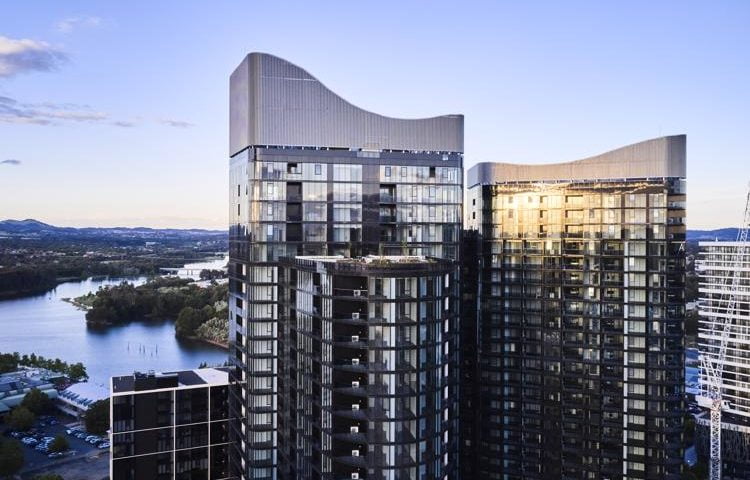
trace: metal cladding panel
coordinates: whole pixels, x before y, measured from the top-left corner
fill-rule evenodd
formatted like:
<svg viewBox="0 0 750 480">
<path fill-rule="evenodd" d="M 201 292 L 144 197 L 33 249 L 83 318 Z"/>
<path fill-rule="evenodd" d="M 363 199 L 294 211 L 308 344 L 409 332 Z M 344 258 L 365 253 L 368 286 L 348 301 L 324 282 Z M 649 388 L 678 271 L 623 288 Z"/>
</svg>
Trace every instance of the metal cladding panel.
<svg viewBox="0 0 750 480">
<path fill-rule="evenodd" d="M 260 53 L 250 53 L 230 77 L 230 155 L 251 145 L 304 146 L 356 149 L 463 152 L 463 115 L 450 115 L 421 119 L 401 119 L 386 117 L 359 108 L 341 98 L 304 70 L 278 57 Z M 239 111 L 245 108 L 247 113 Z"/>
<path fill-rule="evenodd" d="M 677 135 L 653 139 L 627 146 L 599 155 L 580 160 L 564 163 L 528 165 L 504 163 L 480 163 L 471 168 L 468 173 L 468 186 L 509 182 L 582 180 L 605 180 L 635 178 L 663 178 L 667 177 L 686 178 L 686 135 Z"/>
</svg>

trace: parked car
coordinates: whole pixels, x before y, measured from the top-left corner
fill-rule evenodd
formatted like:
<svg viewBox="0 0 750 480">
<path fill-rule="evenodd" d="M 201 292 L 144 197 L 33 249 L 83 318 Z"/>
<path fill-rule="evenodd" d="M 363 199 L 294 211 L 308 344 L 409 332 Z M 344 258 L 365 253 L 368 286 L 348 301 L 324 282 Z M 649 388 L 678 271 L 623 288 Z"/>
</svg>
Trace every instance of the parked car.
<svg viewBox="0 0 750 480">
<path fill-rule="evenodd" d="M 79 439 L 85 439 L 87 436 L 88 435 L 84 432 L 80 432 L 75 434 L 75 437 Z"/>
<path fill-rule="evenodd" d="M 23 437 L 25 433 L 17 431 L 12 431 L 10 434 L 11 437 L 14 438 L 18 439 Z"/>
<path fill-rule="evenodd" d="M 66 455 L 62 452 L 53 452 L 48 454 L 48 458 L 54 459 L 55 458 L 60 458 Z"/>
<path fill-rule="evenodd" d="M 99 449 L 106 449 L 110 448 L 110 443 L 106 441 L 102 442 L 96 447 Z"/>
<path fill-rule="evenodd" d="M 102 439 L 97 436 L 91 436 L 86 438 L 86 442 L 93 445 L 101 441 L 101 440 Z"/>
<path fill-rule="evenodd" d="M 40 442 L 35 438 L 33 437 L 24 437 L 21 441 L 23 444 L 31 446 L 31 445 L 35 445 Z"/>
</svg>

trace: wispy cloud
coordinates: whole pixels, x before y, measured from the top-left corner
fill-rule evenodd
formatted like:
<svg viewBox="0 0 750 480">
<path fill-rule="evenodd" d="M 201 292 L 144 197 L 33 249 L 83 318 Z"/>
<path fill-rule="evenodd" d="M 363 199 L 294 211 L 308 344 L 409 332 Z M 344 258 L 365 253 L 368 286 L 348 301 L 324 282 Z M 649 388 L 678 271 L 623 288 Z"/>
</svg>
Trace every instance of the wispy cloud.
<svg viewBox="0 0 750 480">
<path fill-rule="evenodd" d="M 0 96 L 0 124 L 27 124 L 49 126 L 77 123 L 85 123 L 107 125 L 123 128 L 130 128 L 144 125 L 147 121 L 141 117 L 135 117 L 128 120 L 113 118 L 107 113 L 95 110 L 91 106 L 83 104 L 43 102 L 39 103 L 25 103 L 9 97 Z M 194 125 L 184 121 L 168 119 L 159 119 L 155 121 L 161 124 L 177 128 L 190 128 Z"/>
<path fill-rule="evenodd" d="M 21 164 L 22 163 L 20 160 L 14 159 L 8 159 L 0 161 L 0 165 L 12 165 L 16 166 Z"/>
<path fill-rule="evenodd" d="M 159 122 L 164 125 L 177 128 L 186 128 L 193 127 L 194 124 L 184 121 L 171 119 L 167 119 L 161 118 L 163 119 L 159 119 Z"/>
<path fill-rule="evenodd" d="M 45 42 L 28 39 L 14 39 L 0 35 L 0 77 L 11 77 L 18 74 L 35 71 L 47 72 L 55 70 L 69 59 L 61 50 L 51 46 Z"/>
<path fill-rule="evenodd" d="M 101 18 L 94 16 L 76 16 L 72 17 L 68 17 L 57 22 L 56 26 L 56 30 L 61 33 L 70 33 L 80 27 L 85 27 L 94 28 L 100 26 L 102 22 Z"/>
<path fill-rule="evenodd" d="M 126 121 L 113 121 L 109 123 L 114 126 L 126 128 L 130 128 L 135 126 L 136 125 L 134 122 Z"/>
<path fill-rule="evenodd" d="M 37 104 L 20 102 L 8 97 L 0 97 L 0 123 L 50 125 L 60 124 L 67 122 L 101 122 L 109 119 L 106 113 L 95 111 L 86 105 L 68 104 L 56 104 L 47 102 Z"/>
<path fill-rule="evenodd" d="M 175 120 L 168 118 L 160 118 L 158 122 L 169 127 L 182 128 L 188 128 L 196 126 L 192 123 L 179 120 Z"/>
</svg>

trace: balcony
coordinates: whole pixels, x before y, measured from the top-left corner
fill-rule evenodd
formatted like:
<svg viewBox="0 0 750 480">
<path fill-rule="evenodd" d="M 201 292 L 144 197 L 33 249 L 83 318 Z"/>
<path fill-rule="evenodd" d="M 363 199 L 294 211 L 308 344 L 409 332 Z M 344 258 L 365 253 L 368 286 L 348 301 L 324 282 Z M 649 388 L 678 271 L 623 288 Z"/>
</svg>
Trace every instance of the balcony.
<svg viewBox="0 0 750 480">
<path fill-rule="evenodd" d="M 359 456 L 338 456 L 334 457 L 335 461 L 336 461 L 345 465 L 358 468 L 367 468 L 366 457 L 363 455 Z"/>
</svg>

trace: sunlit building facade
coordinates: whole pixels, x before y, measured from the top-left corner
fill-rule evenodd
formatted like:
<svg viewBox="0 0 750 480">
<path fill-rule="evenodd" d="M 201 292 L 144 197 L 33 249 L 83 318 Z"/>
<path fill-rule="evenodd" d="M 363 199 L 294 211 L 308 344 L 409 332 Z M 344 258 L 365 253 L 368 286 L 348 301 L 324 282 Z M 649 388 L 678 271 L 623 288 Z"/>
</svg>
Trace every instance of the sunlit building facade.
<svg viewBox="0 0 750 480">
<path fill-rule="evenodd" d="M 680 478 L 682 465 L 685 242 L 685 136 L 653 139 L 576 162 L 542 165 L 479 164 L 468 172 L 467 228 L 478 232 L 476 259 L 464 258 L 463 262 L 479 261 L 477 350 L 478 396 L 475 409 L 480 420 L 473 436 L 462 439 L 475 447 L 477 458 L 473 478 L 494 479 L 569 479 Z"/>
<path fill-rule="evenodd" d="M 300 384 L 294 373 L 298 333 L 290 317 L 282 286 L 284 262 L 299 256 L 328 256 L 407 255 L 449 260 L 458 269 L 463 193 L 463 116 L 453 115 L 415 120 L 389 118 L 359 109 L 337 96 L 303 69 L 272 55 L 254 53 L 247 56 L 232 75 L 230 83 L 230 157 L 229 205 L 230 349 L 234 386 L 231 405 L 233 415 L 243 419 L 233 426 L 232 473 L 241 478 L 334 478 L 320 470 L 309 467 L 311 437 L 298 403 L 289 394 Z M 369 464 L 362 477 L 372 470 L 372 478 L 383 478 L 376 464 Z M 449 466 L 456 464 L 451 453 L 446 451 Z M 310 472 L 311 477 L 300 477 L 299 471 Z M 443 466 L 430 471 L 449 471 Z"/>
</svg>

